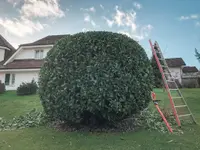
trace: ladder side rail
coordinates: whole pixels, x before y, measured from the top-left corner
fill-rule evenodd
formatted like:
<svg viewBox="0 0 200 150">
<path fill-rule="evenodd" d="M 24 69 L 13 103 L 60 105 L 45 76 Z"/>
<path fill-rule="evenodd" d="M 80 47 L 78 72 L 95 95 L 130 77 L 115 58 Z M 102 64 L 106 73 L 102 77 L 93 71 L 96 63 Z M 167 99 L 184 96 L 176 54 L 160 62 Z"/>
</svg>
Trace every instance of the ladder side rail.
<svg viewBox="0 0 200 150">
<path fill-rule="evenodd" d="M 193 120 L 196 124 L 196 120 L 192 114 L 192 113 L 185 99 L 182 94 L 175 81 L 175 78 L 172 76 L 171 75 L 171 72 L 170 75 L 172 78 L 174 81 L 175 86 L 178 91 L 179 96 L 181 97 L 185 105 L 187 105 L 187 108 L 192 117 Z M 168 71 L 170 72 L 167 64 L 165 59 L 164 58 L 163 54 L 162 53 L 159 45 L 157 41 L 154 43 L 156 43 L 158 50 L 159 51 L 164 63 L 166 66 Z"/>
<path fill-rule="evenodd" d="M 164 65 L 165 65 L 170 76 L 172 79 L 172 76 L 168 66 L 164 57 L 159 46 L 158 42 L 156 40 L 155 43 L 157 46 L 158 50 L 160 53 L 162 60 L 163 58 Z"/>
<path fill-rule="evenodd" d="M 181 92 L 176 83 L 174 84 L 177 86 L 178 92 L 183 101 L 186 106 L 187 104 L 187 108 L 192 117 L 192 118 L 196 125 L 196 122 L 197 124 L 196 120 L 193 115 L 186 101 Z"/>
<path fill-rule="evenodd" d="M 178 126 L 181 126 L 181 124 L 176 110 L 174 106 L 174 103 L 172 99 L 171 94 L 169 90 L 168 84 L 167 84 L 165 76 L 164 77 L 162 66 L 161 68 L 160 62 L 158 58 L 155 50 L 151 41 L 150 39 L 149 41 L 150 45 L 154 56 L 156 60 L 158 66 L 161 74 L 162 76 L 163 82 L 164 80 L 165 88 L 167 89 L 169 100 L 170 98 L 170 103 L 175 117 L 176 119 L 176 123 L 177 121 Z"/>
</svg>

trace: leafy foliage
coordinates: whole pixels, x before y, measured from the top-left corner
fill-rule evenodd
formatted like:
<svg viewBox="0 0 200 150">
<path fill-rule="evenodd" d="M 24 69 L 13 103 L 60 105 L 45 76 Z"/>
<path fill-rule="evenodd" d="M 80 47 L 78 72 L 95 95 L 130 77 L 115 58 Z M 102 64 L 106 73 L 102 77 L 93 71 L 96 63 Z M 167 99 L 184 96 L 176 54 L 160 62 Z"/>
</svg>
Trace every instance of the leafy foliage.
<svg viewBox="0 0 200 150">
<path fill-rule="evenodd" d="M 42 104 L 47 115 L 53 120 L 59 120 L 74 123 L 80 123 L 88 125 L 99 125 L 106 122 L 113 123 L 123 119 L 142 110 L 147 107 L 151 99 L 150 96 L 150 92 L 152 89 L 152 70 L 150 62 L 143 48 L 135 41 L 127 36 L 116 33 L 99 31 L 100 32 L 92 32 L 80 33 L 66 37 L 58 41 L 56 45 L 52 49 L 45 58 L 45 62 L 40 72 L 39 85 L 39 93 Z"/>
<path fill-rule="evenodd" d="M 0 95 L 1 94 L 5 92 L 5 84 L 3 82 L 2 84 L 0 79 Z"/>
<path fill-rule="evenodd" d="M 38 88 L 37 83 L 33 80 L 29 83 L 25 83 L 23 82 L 17 89 L 17 95 L 27 95 L 36 94 Z"/>
<path fill-rule="evenodd" d="M 151 59 L 151 64 L 153 71 L 154 83 L 154 87 L 158 88 L 162 87 L 163 83 L 162 85 L 162 77 L 157 64 L 154 56 L 152 56 Z"/>
<path fill-rule="evenodd" d="M 198 88 L 199 84 L 198 83 L 198 79 L 184 79 L 182 82 L 183 87 L 186 88 Z"/>
<path fill-rule="evenodd" d="M 133 115 L 133 116 L 122 121 L 117 125 L 119 129 L 123 130 L 124 131 L 131 131 L 139 129 L 143 129 L 151 131 L 157 131 L 163 133 L 169 133 L 169 132 L 164 122 L 161 117 L 157 111 L 158 110 L 153 110 L 146 108 L 148 109 L 146 109 L 142 111 L 138 114 Z M 162 108 L 162 111 L 167 120 L 171 127 L 176 126 L 176 123 L 174 117 L 172 113 L 173 112 L 166 108 Z M 181 130 L 175 129 L 177 130 L 173 131 L 173 132 L 177 134 L 181 134 L 184 132 Z"/>
<path fill-rule="evenodd" d="M 17 117 L 14 118 L 10 120 L 6 120 L 2 118 L 0 118 L 0 131 L 9 130 L 19 129 L 29 127 L 34 127 L 42 125 L 46 123 L 45 116 L 43 112 L 37 112 L 36 109 L 31 110 L 29 113 L 28 113 L 24 115 Z"/>
<path fill-rule="evenodd" d="M 199 62 L 200 62 L 200 54 L 195 47 L 195 55 Z"/>
</svg>

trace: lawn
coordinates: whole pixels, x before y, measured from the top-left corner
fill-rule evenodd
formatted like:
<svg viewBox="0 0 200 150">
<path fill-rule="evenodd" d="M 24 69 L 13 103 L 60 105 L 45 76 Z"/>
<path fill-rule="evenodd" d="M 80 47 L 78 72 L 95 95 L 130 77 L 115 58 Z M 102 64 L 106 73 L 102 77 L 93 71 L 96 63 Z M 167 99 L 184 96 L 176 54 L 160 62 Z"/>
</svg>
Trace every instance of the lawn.
<svg viewBox="0 0 200 150">
<path fill-rule="evenodd" d="M 178 135 L 163 134 L 155 131 L 151 132 L 145 130 L 141 130 L 136 132 L 122 133 L 102 133 L 68 132 L 62 132 L 46 127 L 30 128 L 12 131 L 8 131 L 0 132 L 0 149 L 3 150 L 139 150 L 139 149 L 143 150 L 147 149 L 154 150 L 171 150 L 169 149 L 178 150 L 200 150 L 200 127 L 197 125 L 189 125 L 182 128 L 184 134 Z M 37 95 L 20 97 L 16 96 L 14 92 L 8 92 L 5 94 L 0 96 L 0 116 L 9 119 L 15 116 L 19 116 L 29 111 L 33 108 L 42 109 L 39 99 Z M 194 115 L 198 122 L 200 122 L 200 89 L 183 89 L 182 92 L 186 99 Z M 166 93 L 163 93 L 162 90 L 156 89 L 155 91 L 159 99 L 162 99 L 161 105 L 169 105 Z"/>
</svg>

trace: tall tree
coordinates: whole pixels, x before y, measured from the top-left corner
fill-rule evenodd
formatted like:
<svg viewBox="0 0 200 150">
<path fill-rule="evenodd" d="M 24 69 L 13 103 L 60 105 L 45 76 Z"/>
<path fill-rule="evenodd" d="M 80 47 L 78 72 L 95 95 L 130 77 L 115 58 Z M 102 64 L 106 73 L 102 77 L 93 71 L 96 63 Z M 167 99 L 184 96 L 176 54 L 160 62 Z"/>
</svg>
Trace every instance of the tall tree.
<svg viewBox="0 0 200 150">
<path fill-rule="evenodd" d="M 199 62 L 200 62 L 200 54 L 196 48 L 195 49 L 195 55 Z"/>
<path fill-rule="evenodd" d="M 162 83 L 162 77 L 157 64 L 156 61 L 155 57 L 153 55 L 151 58 L 151 65 L 153 69 L 154 82 L 154 86 L 157 88 L 161 88 L 163 84 Z"/>
</svg>

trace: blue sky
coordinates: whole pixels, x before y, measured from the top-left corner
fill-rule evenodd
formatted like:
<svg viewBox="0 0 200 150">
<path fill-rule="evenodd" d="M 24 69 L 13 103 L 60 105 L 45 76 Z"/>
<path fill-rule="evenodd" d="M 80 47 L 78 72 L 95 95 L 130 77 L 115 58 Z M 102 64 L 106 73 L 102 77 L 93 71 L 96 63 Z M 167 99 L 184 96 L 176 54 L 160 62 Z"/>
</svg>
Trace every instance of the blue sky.
<svg viewBox="0 0 200 150">
<path fill-rule="evenodd" d="M 48 35 L 55 34 L 72 34 L 83 31 L 94 30 L 104 30 L 123 33 L 126 34 L 134 39 L 139 41 L 146 51 L 149 56 L 151 55 L 150 47 L 147 39 L 157 40 L 163 52 L 165 57 L 182 57 L 185 61 L 187 65 L 196 66 L 200 69 L 200 63 L 195 59 L 194 52 L 195 47 L 200 50 L 200 9 L 199 11 L 200 1 L 196 0 L 170 0 L 166 1 L 162 0 L 139 0 L 135 1 L 131 0 L 103 0 L 99 1 L 95 0 L 86 0 L 82 1 L 72 0 L 0 0 L 0 33 L 16 47 L 20 44 L 31 42 Z"/>
</svg>

